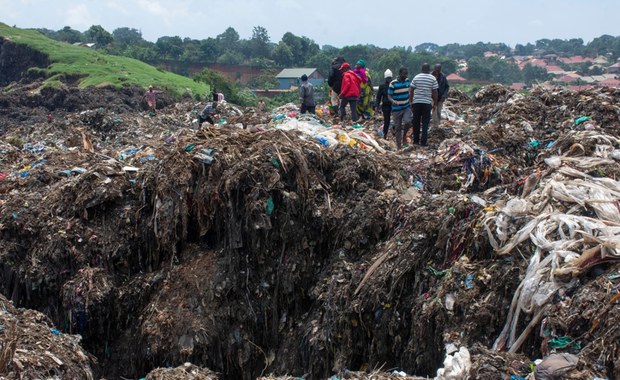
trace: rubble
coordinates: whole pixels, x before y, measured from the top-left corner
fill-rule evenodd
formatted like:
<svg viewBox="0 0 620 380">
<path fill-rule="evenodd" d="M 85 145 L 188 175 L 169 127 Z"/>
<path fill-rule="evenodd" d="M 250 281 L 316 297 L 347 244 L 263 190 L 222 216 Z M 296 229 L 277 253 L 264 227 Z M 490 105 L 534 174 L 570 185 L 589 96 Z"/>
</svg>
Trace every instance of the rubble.
<svg viewBox="0 0 620 380">
<path fill-rule="evenodd" d="M 617 321 L 620 297 L 619 228 L 620 92 L 611 88 L 581 91 L 535 89 L 527 95 L 493 84 L 470 98 L 456 91 L 445 104 L 447 120 L 429 134 L 430 147 L 396 151 L 394 142 L 380 137 L 381 116 L 355 123 L 336 124 L 327 111 L 300 116 L 295 105 L 288 104 L 268 112 L 221 103 L 213 125 L 195 122 L 202 104 L 190 99 L 167 105 L 153 117 L 141 110 L 132 92 L 118 94 L 110 107 L 101 106 L 106 89 L 88 94 L 96 100 L 72 108 L 61 102 L 55 108 L 28 100 L 26 90 L 0 96 L 10 107 L 0 114 L 0 290 L 18 306 L 43 312 L 68 337 L 78 334 L 83 338 L 75 350 L 92 359 L 93 375 L 111 378 L 359 379 L 436 378 L 464 379 L 531 378 L 543 373 L 552 355 L 569 354 L 578 360 L 565 376 L 616 378 L 620 367 Z M 7 357 L 5 368 L 16 366 Z"/>
</svg>

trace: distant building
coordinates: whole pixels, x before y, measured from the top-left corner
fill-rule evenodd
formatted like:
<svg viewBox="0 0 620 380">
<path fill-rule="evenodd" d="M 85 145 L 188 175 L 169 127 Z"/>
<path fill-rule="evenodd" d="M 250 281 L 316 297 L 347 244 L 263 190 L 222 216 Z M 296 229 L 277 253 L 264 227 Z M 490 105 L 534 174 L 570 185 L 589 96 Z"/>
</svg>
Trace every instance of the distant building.
<svg viewBox="0 0 620 380">
<path fill-rule="evenodd" d="M 453 82 L 465 82 L 466 80 L 466 79 L 455 73 L 454 73 L 447 75 L 447 80 Z"/>
<path fill-rule="evenodd" d="M 521 90 L 526 88 L 528 86 L 524 83 L 520 83 L 521 82 L 517 83 L 512 83 L 510 87 L 511 89 L 516 90 Z"/>
<path fill-rule="evenodd" d="M 277 89 L 289 89 L 292 87 L 298 87 L 301 82 L 301 76 L 305 74 L 309 77 L 309 82 L 316 86 L 317 86 L 325 82 L 324 77 L 320 74 L 316 68 L 288 68 L 283 70 L 275 76 L 279 83 Z"/>
<path fill-rule="evenodd" d="M 616 74 L 620 73 L 620 62 L 619 62 L 609 66 L 606 70 L 606 72 L 609 74 Z"/>
<path fill-rule="evenodd" d="M 620 79 L 610 78 L 599 82 L 600 85 L 609 87 L 620 88 Z"/>
<path fill-rule="evenodd" d="M 72 44 L 75 46 L 76 46 L 92 48 L 97 44 L 95 43 L 88 43 L 80 42 L 76 42 Z"/>
<path fill-rule="evenodd" d="M 545 68 L 548 74 L 560 75 L 566 73 L 566 71 L 560 67 L 555 65 L 550 65 Z"/>
</svg>

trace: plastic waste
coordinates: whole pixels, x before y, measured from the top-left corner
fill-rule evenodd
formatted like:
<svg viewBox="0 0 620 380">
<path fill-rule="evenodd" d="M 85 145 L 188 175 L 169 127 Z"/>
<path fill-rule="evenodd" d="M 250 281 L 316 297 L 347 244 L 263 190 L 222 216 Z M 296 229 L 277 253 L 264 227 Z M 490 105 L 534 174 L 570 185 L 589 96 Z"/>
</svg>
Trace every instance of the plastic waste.
<svg viewBox="0 0 620 380">
<path fill-rule="evenodd" d="M 577 126 L 588 120 L 592 119 L 591 118 L 590 116 L 581 116 L 574 119 L 574 125 Z"/>
<path fill-rule="evenodd" d="M 447 354 L 443 363 L 445 367 L 438 369 L 436 380 L 463 380 L 467 379 L 471 368 L 471 357 L 467 348 L 462 346 L 459 351 L 452 354 Z"/>
<path fill-rule="evenodd" d="M 465 285 L 467 289 L 471 289 L 473 286 L 474 274 L 468 274 L 465 279 Z"/>
<path fill-rule="evenodd" d="M 450 293 L 446 295 L 445 302 L 445 306 L 448 311 L 453 311 L 456 300 L 454 293 Z"/>
<path fill-rule="evenodd" d="M 560 353 L 558 354 L 552 354 L 548 356 L 539 363 L 536 366 L 534 373 L 536 380 L 553 380 L 562 379 L 563 375 L 575 368 L 578 362 L 578 357 L 574 355 L 566 353 Z"/>
<path fill-rule="evenodd" d="M 275 208 L 275 205 L 272 197 L 270 196 L 267 200 L 265 208 L 265 210 L 268 215 L 272 215 L 273 212 Z"/>
<path fill-rule="evenodd" d="M 325 146 L 328 146 L 329 144 L 328 140 L 325 137 L 321 136 L 316 136 L 315 139 Z"/>
</svg>

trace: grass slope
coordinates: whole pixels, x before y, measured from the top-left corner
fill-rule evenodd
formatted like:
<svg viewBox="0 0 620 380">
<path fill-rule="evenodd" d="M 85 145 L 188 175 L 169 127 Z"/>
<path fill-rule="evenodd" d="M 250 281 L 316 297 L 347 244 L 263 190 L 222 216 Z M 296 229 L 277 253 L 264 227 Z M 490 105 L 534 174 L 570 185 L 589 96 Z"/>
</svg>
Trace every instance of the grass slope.
<svg viewBox="0 0 620 380">
<path fill-rule="evenodd" d="M 186 77 L 169 72 L 160 70 L 143 62 L 130 58 L 108 55 L 89 48 L 81 47 L 53 40 L 33 30 L 14 28 L 0 22 L 0 37 L 4 37 L 17 44 L 24 44 L 47 55 L 52 63 L 49 67 L 43 69 L 49 78 L 45 81 L 47 85 L 58 85 L 63 78 L 80 76 L 78 87 L 109 85 L 119 88 L 124 85 L 137 85 L 145 88 L 152 84 L 157 88 L 164 88 L 179 95 L 186 93 L 204 95 L 210 91 L 209 86 Z"/>
</svg>

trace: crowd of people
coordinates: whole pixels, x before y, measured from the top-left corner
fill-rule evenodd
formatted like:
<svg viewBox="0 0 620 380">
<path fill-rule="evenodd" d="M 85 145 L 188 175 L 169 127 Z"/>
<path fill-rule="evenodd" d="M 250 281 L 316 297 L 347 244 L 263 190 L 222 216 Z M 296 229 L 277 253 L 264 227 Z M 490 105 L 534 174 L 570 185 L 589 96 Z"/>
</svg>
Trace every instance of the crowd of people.
<svg viewBox="0 0 620 380">
<path fill-rule="evenodd" d="M 381 111 L 383 118 L 383 137 L 387 140 L 392 129 L 398 151 L 412 144 L 427 147 L 429 127 L 431 120 L 434 128 L 439 127 L 443 105 L 448 96 L 449 86 L 446 76 L 442 72 L 442 64 L 436 64 L 432 73 L 428 63 L 423 64 L 419 73 L 409 80 L 408 68 L 401 67 L 395 80 L 390 69 L 384 71 L 384 82 L 380 84 L 375 98 L 373 100 L 373 89 L 370 72 L 363 59 L 358 59 L 353 68 L 342 56 L 333 58 L 327 82 L 330 88 L 329 108 L 338 116 L 343 125 L 347 119 L 347 104 L 350 110 L 350 120 L 355 124 L 359 118 L 370 119 L 375 112 Z M 300 76 L 299 96 L 300 114 L 315 113 L 316 107 L 314 88 L 307 75 Z M 213 88 L 212 101 L 208 103 L 199 115 L 198 123 L 207 122 L 214 124 L 213 118 L 219 102 L 224 102 L 224 95 Z M 143 97 L 147 100 L 150 112 L 154 115 L 156 111 L 156 97 L 161 91 L 154 90 L 151 85 Z M 258 108 L 263 110 L 266 106 L 262 100 Z"/>
<path fill-rule="evenodd" d="M 330 105 L 334 111 L 338 113 L 341 124 L 347 120 L 347 104 L 350 109 L 350 120 L 355 123 L 359 118 L 368 119 L 372 117 L 374 111 L 381 111 L 383 118 L 383 135 L 387 140 L 391 126 L 398 151 L 412 144 L 424 147 L 428 145 L 428 132 L 431 119 L 435 128 L 439 126 L 443 105 L 448 95 L 449 85 L 446 77 L 442 72 L 442 64 L 436 64 L 432 73 L 428 63 L 423 64 L 419 73 L 409 80 L 408 68 L 401 67 L 395 80 L 390 69 L 384 71 L 384 82 L 379 85 L 375 100 L 373 97 L 373 89 L 369 71 L 364 60 L 358 60 L 353 69 L 345 59 L 339 56 L 332 60 L 331 68 L 328 78 L 328 84 L 331 90 Z"/>
</svg>

